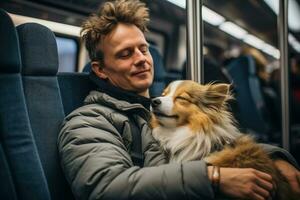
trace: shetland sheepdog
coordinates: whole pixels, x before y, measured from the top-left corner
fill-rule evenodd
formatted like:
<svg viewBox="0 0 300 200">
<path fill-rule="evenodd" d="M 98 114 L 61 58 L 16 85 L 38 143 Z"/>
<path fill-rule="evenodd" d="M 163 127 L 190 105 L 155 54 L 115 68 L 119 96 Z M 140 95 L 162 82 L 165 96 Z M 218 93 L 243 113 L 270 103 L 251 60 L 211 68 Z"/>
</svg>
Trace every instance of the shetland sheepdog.
<svg viewBox="0 0 300 200">
<path fill-rule="evenodd" d="M 259 144 L 257 144 L 251 136 L 240 133 L 237 127 L 234 119 L 228 108 L 228 100 L 233 98 L 230 92 L 230 85 L 226 84 L 212 84 L 202 85 L 192 81 L 174 81 L 163 91 L 162 96 L 152 99 L 152 108 L 153 116 L 151 122 L 153 130 L 152 133 L 154 138 L 159 141 L 161 146 L 169 156 L 170 162 L 183 162 L 193 160 L 205 160 L 208 164 L 224 167 L 253 168 L 268 173 L 273 177 L 277 190 L 274 199 L 282 200 L 293 199 L 290 186 L 275 166 L 271 159 Z"/>
</svg>

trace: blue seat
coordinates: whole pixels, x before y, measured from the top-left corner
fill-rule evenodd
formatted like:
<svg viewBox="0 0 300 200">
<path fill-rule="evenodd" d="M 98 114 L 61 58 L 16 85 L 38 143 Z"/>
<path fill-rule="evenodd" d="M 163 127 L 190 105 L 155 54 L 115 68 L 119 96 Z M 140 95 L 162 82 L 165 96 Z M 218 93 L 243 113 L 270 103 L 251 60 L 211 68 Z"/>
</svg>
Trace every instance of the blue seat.
<svg viewBox="0 0 300 200">
<path fill-rule="evenodd" d="M 73 73 L 65 72 L 63 73 L 58 73 L 57 77 L 59 82 L 60 89 L 65 115 L 68 115 L 70 112 L 83 105 L 83 102 L 85 98 L 89 93 L 92 90 L 96 89 L 96 85 L 89 79 L 89 74 L 85 73 Z"/>
<path fill-rule="evenodd" d="M 35 199 L 40 200 L 44 199 L 46 200 L 50 199 L 47 183 L 45 177 L 33 138 L 23 92 L 23 87 L 21 75 L 21 64 L 17 33 L 12 21 L 5 11 L 0 9 L 0 42 L 1 46 L 0 51 L 0 131 L 0 186 L 0 199 L 15 199 L 30 200 Z"/>
<path fill-rule="evenodd" d="M 6 74 L 6 70 L 13 69 L 15 65 L 19 69 L 19 61 L 20 59 L 18 54 L 18 50 L 12 51 L 11 49 L 16 48 L 17 40 L 14 28 L 11 25 L 11 20 L 4 11 L 0 8 L 0 41 L 2 44 L 5 40 L 4 48 L 0 48 L 0 84 L 3 77 L 1 75 Z M 0 189 L 0 199 L 17 199 L 16 194 L 15 187 L 13 181 L 13 179 L 6 154 L 3 147 L 4 142 L 2 138 L 5 134 L 1 127 L 5 126 L 4 115 L 5 114 L 2 110 L 2 106 L 0 104 L 0 111 L 1 109 L 0 116 L 0 164 L 1 168 L 0 173 L 0 186 L 4 185 Z M 7 58 L 7 53 L 5 47 L 9 47 L 10 53 L 12 56 Z M 4 35 L 7 26 L 10 30 L 10 34 Z M 0 86 L 0 96 L 2 93 L 4 88 Z M 14 65 L 11 68 L 10 65 Z M 0 101 L 1 103 L 1 98 Z"/>
<path fill-rule="evenodd" d="M 240 124 L 254 133 L 259 137 L 265 138 L 268 130 L 268 124 L 263 115 L 264 99 L 263 101 L 262 93 L 259 80 L 256 74 L 256 68 L 254 58 L 250 56 L 242 56 L 232 61 L 227 67 L 229 73 L 231 77 L 236 88 L 236 98 L 239 108 Z"/>
<path fill-rule="evenodd" d="M 91 63 L 92 62 L 88 62 L 84 67 L 82 72 L 85 73 L 90 73 L 92 69 L 90 68 L 92 68 Z"/>
<path fill-rule="evenodd" d="M 153 97 L 160 96 L 162 92 L 166 85 L 166 73 L 165 68 L 163 64 L 163 60 L 162 57 L 159 52 L 154 46 L 150 46 L 149 49 L 153 59 L 154 71 L 154 78 L 152 86 L 149 89 L 150 96 Z"/>
<path fill-rule="evenodd" d="M 3 147 L 2 142 L 0 142 L 0 164 L 1 168 L 0 173 L 0 183 L 1 187 L 0 192 L 0 199 L 4 199 L 13 200 L 17 199 L 17 197 L 14 184 L 12 179 L 12 174 L 8 165 L 7 157 L 6 156 Z"/>
<path fill-rule="evenodd" d="M 50 192 L 51 199 L 54 200 L 62 199 L 69 200 L 73 198 L 70 188 L 65 178 L 60 165 L 59 157 L 56 143 L 61 124 L 64 118 L 64 111 L 61 99 L 60 90 L 57 76 L 56 76 L 58 69 L 58 56 L 56 43 L 54 34 L 47 28 L 45 26 L 33 23 L 27 23 L 17 27 L 19 38 L 22 62 L 23 66 L 22 71 L 22 76 L 25 98 L 29 116 L 30 122 L 40 158 Z"/>
</svg>

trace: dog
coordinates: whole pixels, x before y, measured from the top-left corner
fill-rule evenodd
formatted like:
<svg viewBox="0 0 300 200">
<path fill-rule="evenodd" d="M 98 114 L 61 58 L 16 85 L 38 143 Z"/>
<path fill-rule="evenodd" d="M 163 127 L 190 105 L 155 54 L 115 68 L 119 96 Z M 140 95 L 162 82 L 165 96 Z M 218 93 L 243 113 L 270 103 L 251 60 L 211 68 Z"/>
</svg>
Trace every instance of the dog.
<svg viewBox="0 0 300 200">
<path fill-rule="evenodd" d="M 171 82 L 162 94 L 162 96 L 152 99 L 152 110 L 153 116 L 151 120 L 152 132 L 153 136 L 160 144 L 169 157 L 170 163 L 175 162 L 179 163 L 194 160 L 204 160 L 209 164 L 216 166 L 223 167 L 252 168 L 265 172 L 271 175 L 277 188 L 273 198 L 279 200 L 296 199 L 292 194 L 289 184 L 276 167 L 271 159 L 263 149 L 251 136 L 241 133 L 238 129 L 234 118 L 228 109 L 228 101 L 233 98 L 230 92 L 230 84 L 210 84 L 202 85 L 192 81 L 184 80 L 186 81 L 177 81 Z"/>
</svg>

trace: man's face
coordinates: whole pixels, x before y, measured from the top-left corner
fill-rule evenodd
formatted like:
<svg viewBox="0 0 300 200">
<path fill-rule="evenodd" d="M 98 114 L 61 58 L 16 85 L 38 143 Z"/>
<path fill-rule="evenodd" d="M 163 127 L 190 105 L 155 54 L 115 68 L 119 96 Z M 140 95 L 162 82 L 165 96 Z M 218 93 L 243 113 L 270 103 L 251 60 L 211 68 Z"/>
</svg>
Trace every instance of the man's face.
<svg viewBox="0 0 300 200">
<path fill-rule="evenodd" d="M 135 25 L 123 24 L 118 24 L 114 30 L 109 34 L 103 37 L 101 46 L 100 47 L 104 55 L 104 66 L 100 66 L 99 73 L 96 73 L 99 77 L 107 79 L 114 85 L 129 91 L 135 92 L 144 96 L 146 96 L 148 92 L 148 89 L 152 83 L 153 79 L 153 61 L 148 49 L 148 44 L 145 39 L 144 35 Z"/>
</svg>

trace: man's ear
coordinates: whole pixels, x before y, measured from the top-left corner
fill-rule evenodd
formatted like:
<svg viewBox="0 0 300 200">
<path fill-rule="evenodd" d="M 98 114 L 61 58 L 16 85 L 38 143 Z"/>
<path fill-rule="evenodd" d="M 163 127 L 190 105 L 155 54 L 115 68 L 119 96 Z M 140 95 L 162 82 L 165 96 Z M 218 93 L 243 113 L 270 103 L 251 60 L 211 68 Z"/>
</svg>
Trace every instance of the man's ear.
<svg viewBox="0 0 300 200">
<path fill-rule="evenodd" d="M 91 62 L 92 70 L 96 75 L 102 79 L 106 79 L 108 78 L 106 74 L 103 69 L 103 65 L 102 67 L 99 61 L 93 61 Z"/>
</svg>

